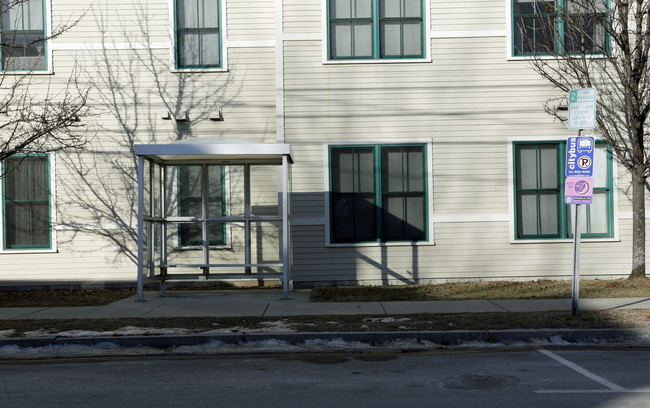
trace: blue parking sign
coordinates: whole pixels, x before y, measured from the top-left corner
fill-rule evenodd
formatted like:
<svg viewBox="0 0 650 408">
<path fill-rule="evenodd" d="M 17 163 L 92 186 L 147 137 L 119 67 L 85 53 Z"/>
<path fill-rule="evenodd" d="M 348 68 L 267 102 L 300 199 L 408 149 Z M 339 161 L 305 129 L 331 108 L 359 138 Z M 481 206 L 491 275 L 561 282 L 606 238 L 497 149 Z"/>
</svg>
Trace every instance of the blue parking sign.
<svg viewBox="0 0 650 408">
<path fill-rule="evenodd" d="M 591 177 L 593 174 L 593 161 L 595 146 L 595 139 L 592 137 L 576 136 L 578 137 L 569 137 L 567 141 L 566 164 L 566 169 L 565 173 L 566 177 Z"/>
</svg>

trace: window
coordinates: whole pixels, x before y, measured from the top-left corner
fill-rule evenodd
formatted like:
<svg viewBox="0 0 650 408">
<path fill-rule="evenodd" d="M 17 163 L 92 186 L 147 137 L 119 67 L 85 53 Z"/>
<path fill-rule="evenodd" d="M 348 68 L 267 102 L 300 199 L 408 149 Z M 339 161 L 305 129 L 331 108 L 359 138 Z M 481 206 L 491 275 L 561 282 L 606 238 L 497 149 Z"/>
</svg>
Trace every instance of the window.
<svg viewBox="0 0 650 408">
<path fill-rule="evenodd" d="M 207 175 L 208 201 L 206 218 L 225 216 L 224 189 L 224 177 L 225 171 L 222 166 L 206 165 L 196 165 L 194 166 L 179 166 L 179 215 L 185 217 L 194 217 L 198 219 L 204 219 L 202 208 L 202 198 L 203 178 Z M 179 229 L 179 240 L 181 246 L 201 246 L 203 241 L 202 234 L 202 223 L 181 223 Z M 208 222 L 209 245 L 225 245 L 225 223 Z"/>
<path fill-rule="evenodd" d="M 606 33 L 606 28 L 608 24 L 608 0 L 599 0 L 586 2 L 582 0 L 513 0 L 513 31 L 514 55 L 536 55 L 588 54 L 599 54 L 608 53 L 608 37 Z M 587 2 L 589 6 L 583 6 Z"/>
<path fill-rule="evenodd" d="M 50 210 L 49 161 L 47 155 L 33 155 L 31 156 L 12 156 L 3 162 L 4 183 L 3 200 L 3 211 L 4 249 L 51 249 L 51 229 Z"/>
<path fill-rule="evenodd" d="M 329 38 L 329 59 L 381 59 L 422 58 L 424 54 L 424 47 L 423 4 L 422 0 L 328 0 Z"/>
<path fill-rule="evenodd" d="M 566 142 L 530 143 L 521 143 L 514 144 L 514 155 L 516 239 L 570 238 L 573 234 L 575 206 L 564 204 L 564 191 Z M 613 221 L 612 165 L 611 148 L 598 142 L 594 154 L 594 168 L 593 172 L 594 188 L 592 205 L 583 205 L 581 235 L 586 238 L 599 238 L 612 237 Z"/>
<path fill-rule="evenodd" d="M 374 145 L 330 147 L 331 219 L 331 240 L 335 243 L 405 241 L 419 241 L 427 239 L 426 161 L 426 150 L 424 145 Z"/>
<path fill-rule="evenodd" d="M 1 41 L 0 54 L 0 65 L 3 70 L 46 70 L 45 47 L 45 37 L 44 0 L 26 0 L 19 2 L 12 0 L 0 0 L 0 33 Z"/>
<path fill-rule="evenodd" d="M 176 0 L 176 68 L 221 68 L 220 19 L 219 0 Z"/>
</svg>

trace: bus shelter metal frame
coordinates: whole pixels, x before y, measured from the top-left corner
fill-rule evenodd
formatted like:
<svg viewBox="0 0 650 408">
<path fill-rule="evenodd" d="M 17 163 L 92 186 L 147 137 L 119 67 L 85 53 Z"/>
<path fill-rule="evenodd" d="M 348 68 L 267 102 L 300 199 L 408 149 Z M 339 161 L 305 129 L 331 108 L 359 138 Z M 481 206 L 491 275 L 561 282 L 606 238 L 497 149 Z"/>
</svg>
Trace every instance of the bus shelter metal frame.
<svg viewBox="0 0 650 408">
<path fill-rule="evenodd" d="M 227 222 L 243 222 L 245 226 L 244 264 L 211 264 L 209 257 L 209 239 L 205 224 L 208 220 L 206 213 L 208 198 L 208 187 L 204 184 L 202 190 L 203 213 L 202 220 L 204 222 L 202 240 L 203 264 L 172 265 L 201 268 L 203 276 L 208 277 L 210 267 L 243 267 L 247 272 L 235 277 L 256 279 L 259 275 L 250 275 L 249 271 L 253 267 L 282 267 L 283 299 L 288 299 L 288 293 L 292 288 L 289 253 L 289 234 L 290 222 L 289 203 L 290 171 L 293 160 L 290 144 L 279 144 L 258 143 L 243 139 L 225 138 L 202 138 L 185 140 L 167 144 L 145 144 L 135 145 L 134 151 L 138 161 L 137 175 L 138 179 L 138 263 L 137 302 L 143 302 L 143 292 L 146 262 L 149 278 L 155 278 L 155 252 L 153 247 L 154 225 L 160 224 L 165 232 L 167 223 L 172 222 L 164 210 L 165 197 L 167 197 L 166 184 L 163 179 L 157 186 L 154 180 L 154 169 L 157 165 L 162 169 L 168 166 L 213 164 L 222 165 L 244 165 L 244 216 L 217 217 L 218 221 Z M 280 215 L 273 215 L 252 216 L 250 206 L 250 165 L 272 165 L 281 166 L 281 175 L 279 197 Z M 251 264 L 251 251 L 250 223 L 259 221 L 280 221 L 280 263 L 268 264 Z M 166 233 L 162 232 L 159 269 L 160 268 L 161 290 L 164 294 L 168 266 L 166 256 Z M 154 189 L 159 189 L 162 208 L 160 216 L 154 216 Z M 145 182 L 149 185 L 149 208 L 145 216 Z M 145 227 L 148 238 L 146 261 L 144 247 Z M 145 180 L 145 163 L 150 165 L 149 178 Z"/>
</svg>

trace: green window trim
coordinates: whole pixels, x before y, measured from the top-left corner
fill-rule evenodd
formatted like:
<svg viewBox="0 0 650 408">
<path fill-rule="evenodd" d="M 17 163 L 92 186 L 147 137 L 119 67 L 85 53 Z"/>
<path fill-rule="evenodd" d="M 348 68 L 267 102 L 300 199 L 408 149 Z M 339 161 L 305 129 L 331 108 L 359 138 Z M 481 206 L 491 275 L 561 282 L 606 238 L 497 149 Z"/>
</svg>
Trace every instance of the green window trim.
<svg viewBox="0 0 650 408">
<path fill-rule="evenodd" d="M 571 13 L 572 18 L 583 19 L 585 30 L 592 32 L 588 38 L 581 38 L 578 45 L 578 38 L 573 36 L 572 33 L 578 34 L 580 30 L 573 30 L 562 15 L 569 15 L 568 8 L 573 0 L 511 0 L 512 39 L 512 56 L 542 56 L 579 55 L 583 52 L 580 48 L 584 45 L 584 53 L 588 55 L 601 55 L 610 53 L 610 38 L 605 27 L 609 27 L 609 13 L 611 9 L 610 0 L 602 0 L 603 12 L 597 12 Z"/>
<path fill-rule="evenodd" d="M 421 59 L 425 58 L 426 31 L 425 26 L 425 0 L 327 0 L 327 29 L 328 47 L 327 58 L 331 61 L 360 60 L 382 60 Z M 396 14 L 395 6 L 400 13 Z M 416 9 L 418 14 L 413 14 Z M 412 6 L 417 3 L 417 7 Z"/>
<path fill-rule="evenodd" d="M 178 216 L 192 216 L 197 218 L 196 223 L 180 223 L 178 231 L 178 246 L 186 248 L 203 246 L 203 240 L 195 238 L 197 234 L 202 237 L 202 226 L 198 224 L 203 222 L 202 213 L 202 206 L 203 176 L 208 174 L 208 190 L 215 184 L 210 178 L 210 169 L 218 169 L 219 177 L 216 194 L 208 194 L 208 218 L 218 216 L 225 216 L 227 210 L 225 196 L 225 166 L 205 165 L 186 165 L 178 166 L 177 180 L 178 184 Z M 209 223 L 208 227 L 209 241 L 209 246 L 226 246 L 226 223 Z M 198 186 L 188 186 L 187 180 L 194 176 L 198 182 Z M 198 174 L 191 174 L 191 169 L 199 169 Z M 216 207 L 218 214 L 210 213 Z"/>
<path fill-rule="evenodd" d="M 47 41 L 46 0 L 26 0 L 20 3 L 16 3 L 9 0 L 0 0 L 0 8 L 6 11 L 0 15 L 0 70 L 7 71 L 44 71 L 48 70 L 47 51 Z"/>
<path fill-rule="evenodd" d="M 330 241 L 335 244 L 348 243 L 424 242 L 428 241 L 428 201 L 427 166 L 427 149 L 425 144 L 387 144 L 385 145 L 341 145 L 329 147 L 330 179 Z"/>
<path fill-rule="evenodd" d="M 566 141 L 547 141 L 542 142 L 513 142 L 513 179 L 515 240 L 572 239 L 575 222 L 573 218 L 575 206 L 564 204 L 564 190 L 566 151 Z M 605 158 L 605 165 L 595 163 L 600 169 L 594 168 L 594 204 L 584 206 L 581 238 L 612 238 L 614 233 L 613 206 L 613 164 L 611 148 L 602 142 L 597 142 L 597 149 L 603 149 L 598 155 Z M 532 166 L 537 170 L 531 175 L 523 176 L 523 166 Z M 602 172 L 605 168 L 606 174 L 595 174 L 598 169 Z M 524 151 L 528 151 L 524 158 Z"/>
<path fill-rule="evenodd" d="M 211 69 L 222 68 L 221 0 L 174 0 L 174 19 L 175 65 L 176 69 Z"/>
<path fill-rule="evenodd" d="M 50 157 L 46 154 L 36 154 L 32 155 L 14 155 L 2 162 L 3 182 L 3 249 L 8 251 L 15 250 L 33 250 L 52 249 L 52 220 L 50 166 Z"/>
</svg>

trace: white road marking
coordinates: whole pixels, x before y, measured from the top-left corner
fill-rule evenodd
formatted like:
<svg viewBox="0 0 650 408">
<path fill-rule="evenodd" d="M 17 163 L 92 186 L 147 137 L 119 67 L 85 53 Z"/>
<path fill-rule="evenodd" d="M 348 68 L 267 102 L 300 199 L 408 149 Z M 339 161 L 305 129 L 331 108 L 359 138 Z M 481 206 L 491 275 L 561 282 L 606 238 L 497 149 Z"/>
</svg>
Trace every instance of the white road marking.
<svg viewBox="0 0 650 408">
<path fill-rule="evenodd" d="M 625 393 L 630 391 L 607 380 L 583 368 L 578 365 L 555 354 L 547 350 L 539 349 L 538 351 L 571 369 L 585 376 L 607 388 L 606 390 L 554 390 L 536 391 L 539 393 L 613 393 Z"/>
</svg>

